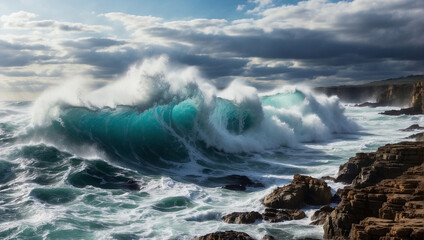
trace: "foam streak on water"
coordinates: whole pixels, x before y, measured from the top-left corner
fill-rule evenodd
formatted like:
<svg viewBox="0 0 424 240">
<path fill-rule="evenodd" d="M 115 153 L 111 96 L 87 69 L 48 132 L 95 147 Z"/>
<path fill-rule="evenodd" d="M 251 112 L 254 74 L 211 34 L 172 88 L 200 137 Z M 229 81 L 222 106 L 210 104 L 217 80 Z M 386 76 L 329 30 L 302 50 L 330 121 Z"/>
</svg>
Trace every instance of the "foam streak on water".
<svg viewBox="0 0 424 240">
<path fill-rule="evenodd" d="M 322 227 L 309 225 L 309 219 L 279 223 L 259 222 L 253 225 L 231 225 L 220 221 L 221 216 L 236 211 L 263 211 L 262 198 L 277 186 L 289 183 L 296 172 L 317 177 L 336 174 L 338 166 L 359 151 L 374 151 L 379 145 L 400 141 L 412 133 L 397 131 L 415 123 L 424 123 L 423 116 L 387 116 L 379 115 L 385 108 L 360 108 L 348 105 L 342 106 L 337 98 L 320 96 L 300 87 L 283 87 L 270 93 L 261 93 L 237 80 L 223 90 L 217 90 L 199 77 L 194 69 L 172 68 L 163 57 L 133 68 L 125 77 L 100 89 L 93 90 L 72 82 L 66 88 L 66 94 L 60 89 L 54 89 L 33 103 L 0 102 L 0 239 L 21 239 L 35 236 L 50 239 L 188 239 L 219 230 L 234 230 L 243 231 L 259 239 L 267 233 L 279 239 L 322 236 Z M 236 192 L 220 189 L 231 181 L 224 176 L 233 174 L 246 175 L 254 181 L 263 183 L 266 188 L 252 188 L 245 192 Z M 135 180 L 142 186 L 141 190 L 131 191 L 128 180 Z M 309 218 L 319 206 L 309 206 L 305 210 Z M 328 182 L 335 190 L 339 185 Z"/>
</svg>

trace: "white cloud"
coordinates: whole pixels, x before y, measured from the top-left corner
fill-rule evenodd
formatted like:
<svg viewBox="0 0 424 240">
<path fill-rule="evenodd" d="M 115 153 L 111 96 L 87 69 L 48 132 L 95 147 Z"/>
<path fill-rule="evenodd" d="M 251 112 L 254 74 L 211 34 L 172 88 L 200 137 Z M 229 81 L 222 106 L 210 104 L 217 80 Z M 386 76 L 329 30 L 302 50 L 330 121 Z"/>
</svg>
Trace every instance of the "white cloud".
<svg viewBox="0 0 424 240">
<path fill-rule="evenodd" d="M 61 32 L 61 33 L 65 32 L 76 33 L 74 32 L 87 33 L 99 33 L 110 29 L 109 27 L 97 25 L 89 25 L 80 23 L 76 23 L 64 22 L 53 20 L 31 20 L 37 17 L 36 14 L 23 11 L 18 12 L 8 15 L 4 15 L 0 17 L 0 19 L 3 23 L 3 27 L 6 29 L 13 29 L 33 31 L 37 30 L 48 31 Z"/>
<path fill-rule="evenodd" d="M 252 13 L 256 13 L 259 12 L 265 8 L 271 5 L 273 1 L 274 0 L 249 0 L 249 2 L 256 4 L 257 4 L 257 7 L 253 8 L 255 9 L 249 10 L 247 12 L 248 14 Z"/>
<path fill-rule="evenodd" d="M 244 5 L 238 5 L 236 9 L 238 11 L 242 11 L 245 7 L 247 5 L 242 4 Z"/>
</svg>

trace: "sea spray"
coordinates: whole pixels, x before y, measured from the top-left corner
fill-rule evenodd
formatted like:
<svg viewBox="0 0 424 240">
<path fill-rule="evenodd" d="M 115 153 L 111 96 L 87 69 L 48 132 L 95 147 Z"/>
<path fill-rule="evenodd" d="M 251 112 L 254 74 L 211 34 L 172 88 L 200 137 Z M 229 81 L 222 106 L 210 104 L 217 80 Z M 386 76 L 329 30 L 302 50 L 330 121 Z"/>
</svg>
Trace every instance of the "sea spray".
<svg viewBox="0 0 424 240">
<path fill-rule="evenodd" d="M 83 86 L 74 85 L 51 90 L 37 100 L 34 105 L 33 124 L 39 126 L 60 125 L 68 135 L 75 135 L 97 143 L 106 148 L 114 149 L 124 156 L 130 149 L 125 149 L 123 153 L 120 145 L 125 145 L 135 149 L 147 149 L 137 154 L 140 158 L 148 152 L 161 158 L 167 152 L 178 155 L 175 151 L 167 151 L 171 148 L 185 149 L 188 144 L 204 144 L 209 147 L 228 153 L 258 152 L 283 146 L 294 146 L 301 142 L 321 141 L 330 139 L 332 133 L 353 132 L 357 130 L 357 125 L 346 118 L 343 114 L 343 109 L 337 99 L 314 95 L 310 91 L 292 87 L 282 88 L 270 95 L 260 95 L 256 89 L 246 85 L 240 80 L 233 81 L 226 89 L 220 91 L 203 79 L 194 68 L 178 68 L 169 63 L 166 55 L 157 58 L 146 60 L 139 65 L 132 67 L 124 77 L 101 88 L 90 90 Z M 61 91 L 67 91 L 64 95 Z"/>
</svg>

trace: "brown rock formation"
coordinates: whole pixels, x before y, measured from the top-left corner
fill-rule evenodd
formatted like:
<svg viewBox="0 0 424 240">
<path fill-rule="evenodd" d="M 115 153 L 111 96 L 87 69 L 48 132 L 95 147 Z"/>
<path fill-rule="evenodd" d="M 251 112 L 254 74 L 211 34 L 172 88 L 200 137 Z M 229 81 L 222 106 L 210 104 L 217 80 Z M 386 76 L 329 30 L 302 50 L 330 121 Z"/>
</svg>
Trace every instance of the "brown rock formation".
<svg viewBox="0 0 424 240">
<path fill-rule="evenodd" d="M 230 214 L 223 216 L 222 219 L 225 222 L 233 224 L 250 224 L 255 222 L 256 220 L 261 219 L 262 219 L 262 215 L 260 213 L 253 211 L 249 212 L 234 212 Z"/>
<path fill-rule="evenodd" d="M 273 192 L 266 196 L 263 202 L 265 206 L 272 208 L 297 209 L 302 208 L 305 204 L 314 205 L 324 205 L 330 203 L 332 197 L 330 187 L 328 187 L 325 181 L 307 176 L 296 174 L 291 184 L 287 185 L 283 187 L 279 187 L 273 191 Z"/>
<path fill-rule="evenodd" d="M 195 240 L 255 240 L 247 234 L 242 232 L 230 231 L 226 231 L 224 232 L 217 232 L 208 234 L 194 239 Z"/>
<path fill-rule="evenodd" d="M 310 224 L 313 225 L 319 225 L 324 224 L 325 221 L 327 216 L 335 209 L 329 206 L 330 205 L 325 205 L 318 210 L 312 215 L 311 220 L 313 220 L 314 221 Z"/>
<path fill-rule="evenodd" d="M 415 83 L 424 80 L 424 76 L 420 75 L 416 76 L 411 76 L 368 83 L 361 85 L 346 85 L 342 86 L 320 87 L 315 89 L 315 91 L 329 95 L 327 96 L 336 95 L 344 102 L 357 103 L 362 103 L 368 101 L 377 101 L 374 103 L 367 103 L 362 106 L 369 106 L 373 107 L 380 106 L 405 106 L 410 105 L 413 88 Z"/>
<path fill-rule="evenodd" d="M 306 216 L 305 212 L 304 212 L 300 210 L 287 210 L 279 209 L 267 208 L 262 215 L 262 218 L 267 221 L 274 223 L 276 222 L 280 222 L 288 220 L 297 220 L 302 219 Z"/>
<path fill-rule="evenodd" d="M 382 114 L 389 115 L 400 115 L 404 114 L 407 115 L 424 114 L 424 81 L 414 83 L 413 88 L 411 94 L 412 98 L 410 104 L 410 108 L 406 108 L 398 110 L 391 110 L 383 112 Z"/>
<path fill-rule="evenodd" d="M 415 84 L 414 83 L 414 87 L 412 95 L 411 107 L 419 110 L 424 114 L 424 81 L 422 81 Z"/>
<path fill-rule="evenodd" d="M 404 171 L 413 166 L 421 164 L 424 158 L 424 142 L 403 142 L 395 144 L 388 144 L 379 148 L 375 153 L 357 153 L 355 157 L 348 159 L 350 160 L 339 168 L 339 175 L 336 179 L 336 181 L 347 183 L 352 183 L 352 186 L 357 187 L 363 187 L 370 186 L 379 182 L 384 179 L 393 178 L 401 175 Z"/>
<path fill-rule="evenodd" d="M 412 167 L 396 178 L 392 179 L 386 179 L 375 185 L 359 189 L 351 188 L 342 194 L 342 201 L 327 218 L 324 224 L 324 237 L 334 239 L 376 239 L 422 239 L 424 231 L 424 159 L 421 155 L 421 165 Z"/>
</svg>

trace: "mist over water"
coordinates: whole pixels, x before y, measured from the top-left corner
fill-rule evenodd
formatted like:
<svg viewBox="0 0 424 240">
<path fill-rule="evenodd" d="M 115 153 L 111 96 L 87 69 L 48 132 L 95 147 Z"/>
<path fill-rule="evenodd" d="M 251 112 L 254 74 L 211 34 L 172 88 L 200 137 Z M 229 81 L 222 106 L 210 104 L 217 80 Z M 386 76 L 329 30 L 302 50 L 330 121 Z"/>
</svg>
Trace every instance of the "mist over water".
<svg viewBox="0 0 424 240">
<path fill-rule="evenodd" d="M 267 233 L 281 239 L 304 237 L 322 237 L 321 226 L 309 226 L 309 219 L 279 223 L 257 223 L 253 225 L 232 225 L 221 222 L 220 217 L 234 211 L 263 211 L 261 199 L 274 188 L 289 183 L 294 173 L 300 173 L 318 177 L 336 174 L 338 166 L 359 151 L 372 151 L 382 144 L 403 140 L 409 133 L 396 131 L 424 119 L 414 116 L 385 116 L 377 114 L 384 108 L 368 109 L 341 104 L 337 98 L 313 94 L 311 90 L 294 86 L 283 86 L 270 92 L 262 92 L 236 79 L 223 90 L 218 90 L 199 74 L 195 68 L 185 68 L 169 63 L 164 55 L 132 67 L 125 76 L 101 88 L 92 89 L 80 81 L 73 81 L 48 91 L 32 103 L 0 102 L 0 238 L 10 239 L 41 235 L 47 238 L 94 239 L 188 239 L 219 230 L 239 230 L 260 238 Z M 266 187 L 249 189 L 245 192 L 228 191 L 219 187 L 231 183 L 227 176 L 233 174 L 246 175 L 254 181 L 263 183 Z M 142 187 L 138 190 L 131 189 L 130 181 L 135 181 Z M 318 206 L 310 206 L 306 212 L 309 217 Z M 340 186 L 329 182 L 333 189 Z"/>
</svg>

